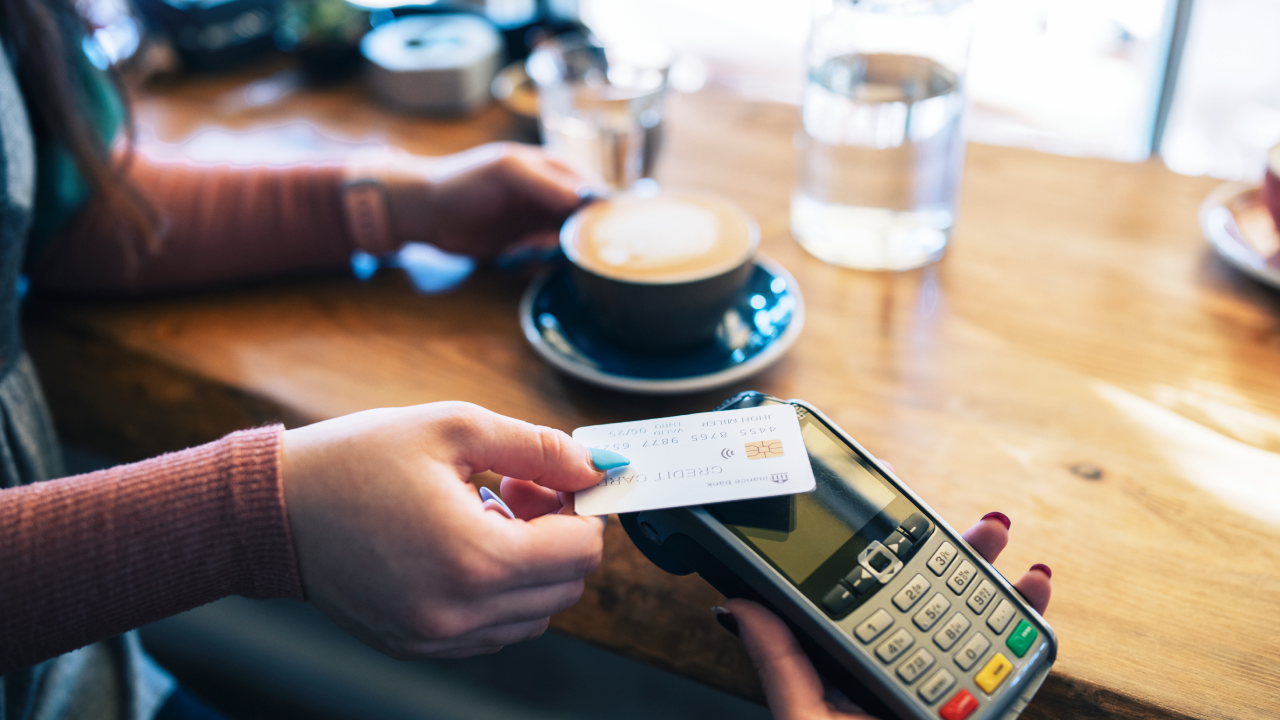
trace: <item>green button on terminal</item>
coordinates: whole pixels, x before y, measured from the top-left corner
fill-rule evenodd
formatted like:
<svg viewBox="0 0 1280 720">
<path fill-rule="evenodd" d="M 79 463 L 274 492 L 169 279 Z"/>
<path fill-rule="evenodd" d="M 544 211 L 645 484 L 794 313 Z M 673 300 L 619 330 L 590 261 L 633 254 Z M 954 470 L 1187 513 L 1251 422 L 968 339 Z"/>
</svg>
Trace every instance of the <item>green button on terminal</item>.
<svg viewBox="0 0 1280 720">
<path fill-rule="evenodd" d="M 1037 631 L 1027 620 L 1023 619 L 1018 624 L 1007 640 L 1007 647 L 1016 655 L 1020 658 L 1024 656 L 1028 650 L 1034 643 L 1038 635 Z"/>
</svg>

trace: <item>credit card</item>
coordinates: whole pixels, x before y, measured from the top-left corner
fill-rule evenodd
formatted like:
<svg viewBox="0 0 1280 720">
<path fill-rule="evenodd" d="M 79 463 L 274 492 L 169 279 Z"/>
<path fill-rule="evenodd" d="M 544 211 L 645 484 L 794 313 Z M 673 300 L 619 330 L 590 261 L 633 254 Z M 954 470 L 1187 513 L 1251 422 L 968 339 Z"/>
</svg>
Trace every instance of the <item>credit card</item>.
<svg viewBox="0 0 1280 720">
<path fill-rule="evenodd" d="M 816 484 L 794 408 L 786 405 L 712 412 L 578 428 L 571 435 L 586 446 L 614 451 L 632 460 L 630 465 L 612 470 L 600 484 L 575 493 L 575 512 L 580 515 L 602 515 L 812 492 Z"/>
</svg>

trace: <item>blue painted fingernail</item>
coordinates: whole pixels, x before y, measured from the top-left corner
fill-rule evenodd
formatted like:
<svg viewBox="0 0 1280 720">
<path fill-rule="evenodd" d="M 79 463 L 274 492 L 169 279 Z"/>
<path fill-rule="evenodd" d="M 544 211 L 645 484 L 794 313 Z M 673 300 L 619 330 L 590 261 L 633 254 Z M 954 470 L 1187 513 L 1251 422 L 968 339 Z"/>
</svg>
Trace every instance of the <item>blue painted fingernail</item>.
<svg viewBox="0 0 1280 720">
<path fill-rule="evenodd" d="M 514 514 L 500 497 L 487 488 L 482 486 L 479 490 L 482 501 L 493 501 L 498 504 L 501 508 L 510 518 L 514 519 Z"/>
<path fill-rule="evenodd" d="M 605 471 L 631 464 L 629 459 L 615 452 L 598 448 L 592 448 L 590 452 L 592 463 L 599 470 Z"/>
</svg>

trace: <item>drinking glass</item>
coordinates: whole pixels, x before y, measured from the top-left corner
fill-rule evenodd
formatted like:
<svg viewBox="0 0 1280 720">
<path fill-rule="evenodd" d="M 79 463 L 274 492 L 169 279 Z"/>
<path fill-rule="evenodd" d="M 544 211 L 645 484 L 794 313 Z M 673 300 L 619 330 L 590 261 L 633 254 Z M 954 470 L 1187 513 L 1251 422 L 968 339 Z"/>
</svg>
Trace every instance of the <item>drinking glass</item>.
<svg viewBox="0 0 1280 720">
<path fill-rule="evenodd" d="M 791 233 L 807 251 L 829 263 L 866 270 L 907 270 L 938 260 L 948 243 L 956 213 L 957 192 L 964 158 L 962 119 L 966 103 L 964 85 L 973 20 L 971 0 L 835 0 L 815 16 L 806 53 L 808 76 L 803 98 L 802 125 L 797 133 L 798 171 L 791 204 Z"/>
<path fill-rule="evenodd" d="M 580 171 L 597 176 L 615 189 L 628 189 L 639 179 L 651 177 L 660 144 L 669 55 L 661 48 L 605 48 L 587 36 L 569 35 L 556 37 L 539 45 L 526 62 L 527 71 L 538 87 L 540 118 L 544 146 Z"/>
</svg>

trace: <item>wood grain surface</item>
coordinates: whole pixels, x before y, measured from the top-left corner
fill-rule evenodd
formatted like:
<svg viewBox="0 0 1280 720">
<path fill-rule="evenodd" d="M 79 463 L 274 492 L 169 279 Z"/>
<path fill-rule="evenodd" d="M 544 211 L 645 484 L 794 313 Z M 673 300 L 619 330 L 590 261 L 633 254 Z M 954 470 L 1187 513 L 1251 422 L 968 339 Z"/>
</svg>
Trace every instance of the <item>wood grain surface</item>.
<svg viewBox="0 0 1280 720">
<path fill-rule="evenodd" d="M 514 310 L 530 274 L 481 269 L 455 292 L 425 297 L 396 274 L 382 273 L 370 284 L 335 276 L 151 300 L 110 303 L 40 303 L 28 309 L 28 339 L 65 435 L 116 457 L 135 458 L 215 438 L 234 429 L 278 418 L 293 425 L 372 407 L 458 399 L 568 431 L 581 425 L 705 410 L 746 388 L 813 401 L 873 452 L 890 460 L 918 493 L 958 528 L 997 508 L 1013 518 L 1013 541 L 995 565 L 1014 579 L 1036 561 L 1053 567 L 1055 595 L 1047 616 L 1062 643 L 1058 664 L 1027 718 L 1153 717 L 1272 718 L 1280 714 L 1280 306 L 1277 294 L 1236 275 L 1207 250 L 1196 224 L 1196 208 L 1215 181 L 1173 175 L 1158 163 L 1126 164 L 975 145 L 969 148 L 959 223 L 946 259 L 931 268 L 904 274 L 861 273 L 828 266 L 806 254 L 788 234 L 796 108 L 707 93 L 672 98 L 661 181 L 713 190 L 736 200 L 759 219 L 764 251 L 795 274 L 807 302 L 809 323 L 784 360 L 749 381 L 711 392 L 655 399 L 601 390 L 564 377 L 539 360 L 522 338 Z M 713 622 L 709 610 L 720 598 L 700 578 L 667 576 L 639 556 L 615 521 L 608 531 L 606 560 L 578 606 L 553 621 L 561 631 L 745 696 L 758 697 L 758 687 L 740 646 Z M 291 90 L 268 104 L 247 104 L 244 77 L 152 90 L 139 98 L 139 118 L 158 137 L 180 140 L 207 123 L 243 130 L 303 117 L 338 137 L 385 140 L 428 155 L 453 151 L 512 132 L 511 121 L 496 108 L 465 121 L 433 122 L 376 111 L 355 88 Z"/>
</svg>

